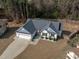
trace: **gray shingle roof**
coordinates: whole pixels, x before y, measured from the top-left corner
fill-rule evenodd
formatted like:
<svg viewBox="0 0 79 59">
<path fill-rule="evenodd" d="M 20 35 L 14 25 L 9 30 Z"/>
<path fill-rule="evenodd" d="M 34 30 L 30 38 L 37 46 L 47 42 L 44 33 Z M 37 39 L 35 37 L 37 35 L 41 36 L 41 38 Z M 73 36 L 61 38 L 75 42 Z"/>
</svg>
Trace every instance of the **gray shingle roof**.
<svg viewBox="0 0 79 59">
<path fill-rule="evenodd" d="M 26 24 L 25 22 L 25 25 L 22 27 L 32 34 L 36 31 L 36 30 L 32 21 L 33 20 L 29 20 Z"/>
<path fill-rule="evenodd" d="M 53 31 L 52 31 L 52 34 L 54 30 L 57 34 L 61 34 L 59 33 L 59 24 L 60 22 L 51 22 L 51 21 L 48 21 L 43 19 L 33 19 L 32 20 L 30 19 L 30 20 L 28 19 L 27 22 L 24 25 L 23 27 L 26 30 L 25 33 L 30 33 L 33 34 L 36 30 L 38 31 L 39 29 L 41 31 L 47 29 L 47 28 L 51 28 Z M 62 31 L 62 28 L 61 29 L 60 31 Z M 62 26 L 61 26 L 62 27 Z M 50 31 L 49 32 L 50 32 Z"/>
<path fill-rule="evenodd" d="M 26 34 L 30 33 L 28 34 L 33 34 L 36 30 L 32 21 L 33 20 L 27 20 L 29 21 L 25 23 L 23 27 L 21 27 L 16 31 L 22 33 L 28 33 Z"/>
<path fill-rule="evenodd" d="M 49 27 L 56 32 L 57 32 L 57 30 L 53 24 L 54 23 L 50 23 Z"/>
<path fill-rule="evenodd" d="M 38 20 L 37 18 L 37 20 L 33 20 L 33 23 L 36 29 L 37 30 L 41 29 L 48 25 L 49 21 L 47 21 L 43 19 L 44 20 L 40 19 Z"/>
<path fill-rule="evenodd" d="M 16 32 L 28 34 L 30 34 L 27 30 L 22 27 L 20 27 Z"/>
<path fill-rule="evenodd" d="M 55 22 L 51 21 L 49 21 L 42 19 L 33 19 L 33 23 L 36 29 L 36 30 L 40 30 L 41 28 L 41 31 L 48 28 L 49 27 L 53 30 L 58 34 L 60 34 L 59 31 L 59 24 L 60 22 L 55 21 L 57 22 L 53 21 Z M 61 27 L 62 27 L 62 26 L 61 25 Z M 62 29 L 61 28 L 61 30 L 62 30 Z"/>
<path fill-rule="evenodd" d="M 56 30 L 59 30 L 59 23 L 61 22 L 52 22 L 52 23 Z"/>
</svg>

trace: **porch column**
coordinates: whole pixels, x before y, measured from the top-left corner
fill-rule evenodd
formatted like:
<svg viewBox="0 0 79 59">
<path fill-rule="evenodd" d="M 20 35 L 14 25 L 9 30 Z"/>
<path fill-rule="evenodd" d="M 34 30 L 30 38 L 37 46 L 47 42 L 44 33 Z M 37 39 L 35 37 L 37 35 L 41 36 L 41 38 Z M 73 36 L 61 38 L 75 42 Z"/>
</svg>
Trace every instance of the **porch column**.
<svg viewBox="0 0 79 59">
<path fill-rule="evenodd" d="M 57 39 L 57 34 L 56 35 L 55 33 L 54 38 Z"/>
</svg>

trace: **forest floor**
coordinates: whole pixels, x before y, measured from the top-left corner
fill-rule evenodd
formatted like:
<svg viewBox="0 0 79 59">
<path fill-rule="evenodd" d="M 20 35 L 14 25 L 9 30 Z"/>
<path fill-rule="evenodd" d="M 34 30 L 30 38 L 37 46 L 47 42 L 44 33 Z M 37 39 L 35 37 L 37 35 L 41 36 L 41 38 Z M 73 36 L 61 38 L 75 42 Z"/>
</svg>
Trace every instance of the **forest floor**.
<svg viewBox="0 0 79 59">
<path fill-rule="evenodd" d="M 68 37 L 68 35 L 74 31 L 79 29 L 79 24 L 70 23 L 66 22 L 62 23 L 64 24 L 64 36 L 67 36 L 61 39 L 56 42 L 52 42 L 54 43 L 46 41 L 42 40 L 41 39 L 37 45 L 30 45 L 27 47 L 28 48 L 24 50 L 20 55 L 15 58 L 16 59 L 65 59 L 67 51 L 69 50 L 67 43 L 67 41 L 66 37 Z M 10 43 L 14 41 L 14 39 L 13 39 L 15 35 L 15 32 L 21 25 L 22 24 L 18 25 L 13 23 L 9 23 L 9 27 L 8 31 L 4 34 L 4 36 L 0 38 L 0 56 L 7 47 Z"/>
</svg>

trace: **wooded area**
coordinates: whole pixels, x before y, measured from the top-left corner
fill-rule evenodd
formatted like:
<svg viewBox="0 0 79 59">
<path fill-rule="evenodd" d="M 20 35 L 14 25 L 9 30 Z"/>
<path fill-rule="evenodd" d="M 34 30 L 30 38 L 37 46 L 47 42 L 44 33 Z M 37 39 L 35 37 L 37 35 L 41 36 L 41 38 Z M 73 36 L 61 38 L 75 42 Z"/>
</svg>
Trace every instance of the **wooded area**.
<svg viewBox="0 0 79 59">
<path fill-rule="evenodd" d="M 66 19 L 78 20 L 79 18 L 79 0 L 0 0 L 0 6 L 4 8 L 7 16 L 9 18 L 19 20 L 22 18 L 26 19 L 27 17 L 30 18 L 48 18 L 57 19 L 57 18 L 61 19 L 65 18 Z"/>
</svg>

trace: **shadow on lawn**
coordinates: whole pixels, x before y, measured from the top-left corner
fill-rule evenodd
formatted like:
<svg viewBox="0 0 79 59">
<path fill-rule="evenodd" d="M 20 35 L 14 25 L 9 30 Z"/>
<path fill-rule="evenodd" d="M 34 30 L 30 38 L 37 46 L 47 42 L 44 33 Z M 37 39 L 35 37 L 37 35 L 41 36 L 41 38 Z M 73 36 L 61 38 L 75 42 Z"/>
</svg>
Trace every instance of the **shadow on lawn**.
<svg viewBox="0 0 79 59">
<path fill-rule="evenodd" d="M 65 30 L 63 31 L 63 35 L 67 35 L 67 36 L 71 34 L 72 32 Z"/>
<path fill-rule="evenodd" d="M 11 28 L 7 28 L 6 32 L 0 37 L 0 39 L 5 39 L 11 37 L 19 27 L 9 27 Z"/>
</svg>

